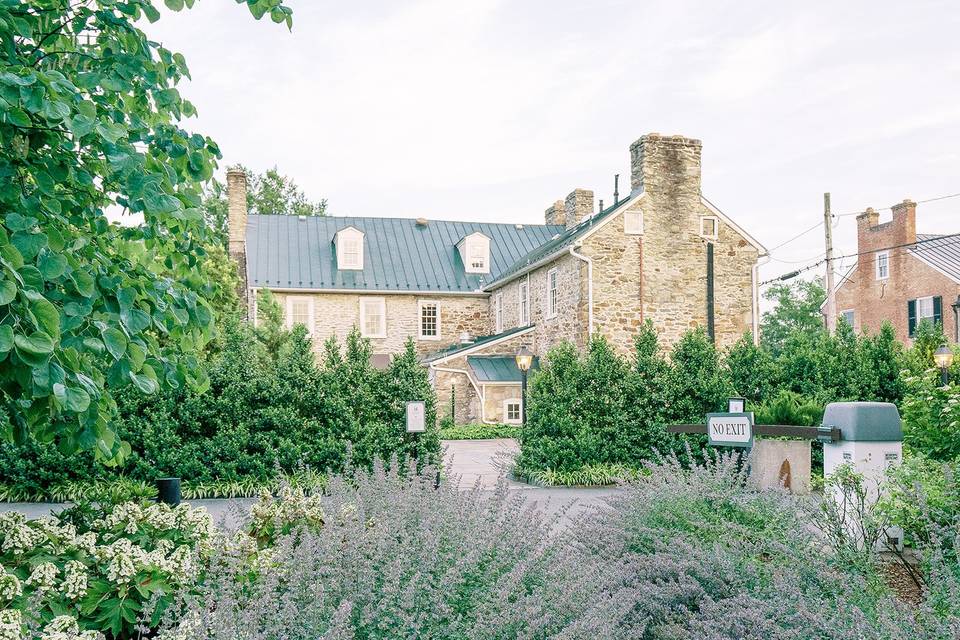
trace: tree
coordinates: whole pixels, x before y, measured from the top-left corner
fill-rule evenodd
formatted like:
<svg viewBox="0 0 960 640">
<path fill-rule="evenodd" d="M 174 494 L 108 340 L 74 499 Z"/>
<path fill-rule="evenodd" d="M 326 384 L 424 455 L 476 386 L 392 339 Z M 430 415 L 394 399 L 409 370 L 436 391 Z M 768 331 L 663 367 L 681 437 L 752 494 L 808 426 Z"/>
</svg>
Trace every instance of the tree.
<svg viewBox="0 0 960 640">
<path fill-rule="evenodd" d="M 311 201 L 293 179 L 280 173 L 276 166 L 259 175 L 242 166 L 237 166 L 248 175 L 247 202 L 248 212 L 256 214 L 293 215 L 302 216 L 326 216 L 327 200 Z M 203 207 L 208 223 L 213 229 L 218 242 L 226 245 L 228 237 L 228 206 L 226 188 L 222 183 L 214 179 L 205 190 L 203 200 Z"/>
<path fill-rule="evenodd" d="M 6 0 L 0 3 L 0 344 L 0 397 L 7 415 L 0 423 L 3 438 L 23 440 L 31 432 L 46 441 L 57 440 L 64 451 L 92 448 L 102 460 L 117 460 L 130 449 L 114 435 L 108 420 L 115 409 L 113 390 L 132 384 L 143 393 L 155 393 L 160 383 L 202 389 L 207 382 L 195 354 L 209 337 L 212 321 L 211 309 L 190 277 L 203 257 L 206 237 L 201 202 L 201 183 L 210 179 L 221 152 L 212 139 L 183 130 L 179 123 L 197 112 L 176 86 L 189 73 L 184 58 L 153 41 L 139 28 L 144 18 L 153 23 L 161 16 L 152 0 Z M 278 0 L 244 0 L 252 15 L 290 24 L 291 12 Z M 110 224 L 103 211 L 112 206 L 143 215 L 143 225 L 129 228 Z M 193 5 L 193 0 L 164 0 L 172 11 Z"/>
<path fill-rule="evenodd" d="M 774 309 L 763 314 L 761 324 L 760 336 L 761 344 L 775 356 L 779 355 L 789 335 L 799 333 L 813 335 L 824 329 L 820 308 L 827 296 L 823 287 L 818 281 L 800 281 L 792 285 L 780 284 L 770 287 L 764 294 L 765 299 L 776 302 Z"/>
</svg>

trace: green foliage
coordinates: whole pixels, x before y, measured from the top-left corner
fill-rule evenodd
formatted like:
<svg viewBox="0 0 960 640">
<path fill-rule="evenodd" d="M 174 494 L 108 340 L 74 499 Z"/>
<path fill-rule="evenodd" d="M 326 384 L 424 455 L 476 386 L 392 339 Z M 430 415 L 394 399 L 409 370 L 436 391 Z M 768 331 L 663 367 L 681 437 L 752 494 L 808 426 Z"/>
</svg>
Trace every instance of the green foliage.
<svg viewBox="0 0 960 640">
<path fill-rule="evenodd" d="M 747 331 L 731 348 L 726 355 L 724 363 L 728 373 L 731 387 L 734 393 L 752 402 L 757 402 L 768 396 L 775 382 L 775 363 L 769 351 L 754 344 L 753 335 Z"/>
<path fill-rule="evenodd" d="M 780 284 L 769 287 L 764 294 L 764 298 L 776 303 L 774 309 L 763 314 L 760 327 L 761 345 L 775 356 L 779 354 L 788 338 L 792 336 L 812 336 L 823 330 L 823 321 L 820 309 L 826 297 L 826 293 L 822 285 L 817 281 L 801 281 L 792 285 Z"/>
<path fill-rule="evenodd" d="M 510 438 L 517 438 L 521 435 L 519 425 L 503 424 L 478 424 L 456 425 L 450 420 L 441 420 L 440 439 L 445 440 L 468 440 Z"/>
<path fill-rule="evenodd" d="M 600 463 L 584 465 L 578 469 L 570 471 L 556 471 L 551 469 L 537 470 L 531 470 L 523 476 L 525 481 L 538 485 L 553 486 L 597 486 L 612 485 L 629 481 L 638 477 L 642 473 L 634 468 L 619 464 Z"/>
<path fill-rule="evenodd" d="M 65 456 L 52 445 L 32 441 L 22 445 L 0 445 L 0 482 L 12 496 L 37 496 L 68 482 L 78 486 L 109 482 L 118 475 L 151 484 L 159 476 L 174 476 L 184 479 L 184 494 L 196 496 L 228 496 L 257 495 L 263 487 L 274 487 L 279 475 L 303 479 L 291 483 L 309 488 L 323 482 L 315 474 L 342 469 L 348 464 L 369 465 L 374 458 L 407 460 L 414 457 L 419 463 L 437 460 L 440 451 L 439 430 L 435 425 L 435 402 L 425 369 L 419 363 L 411 343 L 385 372 L 369 367 L 369 343 L 355 333 L 350 336 L 345 357 L 335 342 L 328 346 L 328 361 L 320 367 L 303 326 L 284 333 L 272 353 L 245 322 L 231 321 L 224 326 L 222 350 L 209 357 L 210 389 L 201 395 L 183 388 L 146 396 L 126 389 L 119 394 L 119 413 L 114 428 L 131 445 L 131 453 L 119 467 L 109 472 L 89 454 Z M 405 402 L 423 399 L 427 404 L 427 432 L 409 435 L 405 429 Z"/>
<path fill-rule="evenodd" d="M 913 450 L 937 461 L 946 462 L 960 460 L 960 386 L 955 382 L 945 386 L 941 384 L 939 371 L 931 370 L 921 374 L 906 376 L 907 394 L 901 406 L 904 430 L 904 443 Z"/>
<path fill-rule="evenodd" d="M 183 130 L 180 122 L 195 115 L 196 109 L 176 88 L 189 73 L 184 58 L 152 40 L 138 27 L 161 17 L 152 0 L 69 2 L 65 0 L 13 0 L 0 3 L 0 315 L 0 395 L 7 418 L 1 421 L 3 439 L 23 441 L 31 434 L 44 441 L 56 441 L 65 451 L 92 450 L 101 459 L 117 463 L 129 450 L 110 427 L 115 391 L 128 386 L 148 395 L 164 385 L 201 391 L 207 383 L 196 355 L 210 336 L 212 313 L 193 275 L 204 258 L 205 227 L 201 210 L 201 182 L 211 179 L 220 150 L 211 139 Z M 290 23 L 290 11 L 277 0 L 244 1 L 256 18 L 269 13 L 272 20 Z M 109 223 L 104 211 L 108 206 L 144 217 L 141 225 L 124 227 Z M 192 0 L 166 0 L 166 6 L 174 11 L 192 5 Z"/>
<path fill-rule="evenodd" d="M 277 166 L 261 174 L 256 173 L 242 166 L 236 166 L 247 174 L 247 205 L 249 213 L 258 214 L 309 216 L 326 216 L 327 200 L 311 201 L 291 178 L 279 173 Z M 213 178 L 203 192 L 202 206 L 206 220 L 219 244 L 225 247 L 228 240 L 228 204 L 226 187 L 217 180 Z"/>
<path fill-rule="evenodd" d="M 913 346 L 909 351 L 906 360 L 906 366 L 914 375 L 919 374 L 935 366 L 933 354 L 940 346 L 947 342 L 943 332 L 942 323 L 933 324 L 927 320 L 917 324 L 913 338 Z"/>
<path fill-rule="evenodd" d="M 782 389 L 778 394 L 772 397 L 767 401 L 758 405 L 754 408 L 756 424 L 765 425 L 779 425 L 818 426 L 821 422 L 824 411 L 824 406 L 801 395 Z"/>
<path fill-rule="evenodd" d="M 885 487 L 885 491 L 878 505 L 880 512 L 894 525 L 904 529 L 907 543 L 916 546 L 935 542 L 938 528 L 951 527 L 960 512 L 960 481 L 957 476 L 957 463 L 949 464 L 941 463 L 921 455 L 907 454 L 901 464 L 891 467 Z M 923 495 L 923 500 L 918 500 L 918 494 Z"/>
</svg>

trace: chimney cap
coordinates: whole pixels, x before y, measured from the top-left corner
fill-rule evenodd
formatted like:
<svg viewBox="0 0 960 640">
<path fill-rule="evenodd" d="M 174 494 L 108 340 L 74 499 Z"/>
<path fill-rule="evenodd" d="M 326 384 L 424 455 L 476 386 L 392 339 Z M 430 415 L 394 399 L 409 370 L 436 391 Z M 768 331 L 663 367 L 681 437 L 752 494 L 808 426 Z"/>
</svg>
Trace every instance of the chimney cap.
<svg viewBox="0 0 960 640">
<path fill-rule="evenodd" d="M 415 224 L 418 226 L 427 226 L 429 221 L 425 218 L 423 217 L 419 217 L 415 219 Z"/>
</svg>

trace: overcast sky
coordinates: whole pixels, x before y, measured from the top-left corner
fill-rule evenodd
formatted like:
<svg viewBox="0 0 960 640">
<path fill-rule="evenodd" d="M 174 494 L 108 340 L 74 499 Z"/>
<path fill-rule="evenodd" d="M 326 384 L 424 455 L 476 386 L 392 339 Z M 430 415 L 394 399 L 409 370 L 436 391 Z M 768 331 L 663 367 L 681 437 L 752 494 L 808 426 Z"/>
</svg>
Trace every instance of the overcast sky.
<svg viewBox="0 0 960 640">
<path fill-rule="evenodd" d="M 544 208 L 576 187 L 591 188 L 609 204 L 615 172 L 629 191 L 629 144 L 644 133 L 681 134 L 703 140 L 703 194 L 771 249 L 822 218 L 822 193 L 830 190 L 835 213 L 886 207 L 907 197 L 918 200 L 960 192 L 960 13 L 955 2 L 836 2 L 704 1 L 433 0 L 362 2 L 285 0 L 294 10 L 293 32 L 267 21 L 257 22 L 232 0 L 202 0 L 192 9 L 146 26 L 153 38 L 186 56 L 194 80 L 180 88 L 201 113 L 187 128 L 213 136 L 224 152 L 223 167 L 238 162 L 259 171 L 276 165 L 315 199 L 327 198 L 333 215 L 401 216 L 528 223 L 541 222 Z M 918 207 L 919 232 L 960 232 L 960 197 Z M 822 228 L 772 253 L 779 260 L 818 259 L 823 250 Z M 855 220 L 842 217 L 834 233 L 840 252 L 855 252 Z M 761 275 L 770 278 L 798 265 L 771 261 Z"/>
</svg>

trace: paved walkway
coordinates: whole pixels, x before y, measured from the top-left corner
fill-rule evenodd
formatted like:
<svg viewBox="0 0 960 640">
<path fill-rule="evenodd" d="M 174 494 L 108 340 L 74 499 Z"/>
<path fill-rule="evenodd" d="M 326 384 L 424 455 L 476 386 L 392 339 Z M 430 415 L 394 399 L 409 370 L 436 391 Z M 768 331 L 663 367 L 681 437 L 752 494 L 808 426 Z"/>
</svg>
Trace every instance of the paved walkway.
<svg viewBox="0 0 960 640">
<path fill-rule="evenodd" d="M 516 441 L 509 439 L 475 440 L 443 441 L 449 482 L 457 482 L 460 488 L 469 489 L 478 484 L 483 490 L 493 490 L 501 476 L 505 476 L 510 492 L 521 494 L 527 501 L 535 504 L 546 513 L 553 514 L 565 508 L 564 520 L 568 521 L 580 513 L 602 507 L 606 498 L 620 490 L 614 487 L 582 488 L 538 487 L 524 483 L 506 476 L 513 456 L 518 450 Z M 206 508 L 216 522 L 229 526 L 236 523 L 241 515 L 255 502 L 256 498 L 192 500 L 191 505 Z M 61 503 L 0 503 L 0 511 L 18 511 L 32 518 L 41 517 L 61 510 L 70 505 Z"/>
</svg>

